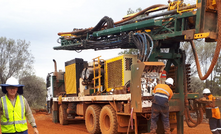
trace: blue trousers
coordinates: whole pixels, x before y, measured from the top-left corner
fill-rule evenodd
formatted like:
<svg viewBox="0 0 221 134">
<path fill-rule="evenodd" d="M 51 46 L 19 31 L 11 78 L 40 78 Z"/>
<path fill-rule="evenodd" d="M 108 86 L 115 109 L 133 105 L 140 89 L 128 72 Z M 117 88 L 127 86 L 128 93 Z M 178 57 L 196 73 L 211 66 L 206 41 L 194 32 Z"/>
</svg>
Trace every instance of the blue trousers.
<svg viewBox="0 0 221 134">
<path fill-rule="evenodd" d="M 171 133 L 170 130 L 169 115 L 169 107 L 167 106 L 161 106 L 153 103 L 152 106 L 151 121 L 151 126 L 150 128 L 152 133 L 156 133 L 157 128 L 157 124 L 159 117 L 160 115 L 163 123 L 165 134 L 169 134 Z"/>
<path fill-rule="evenodd" d="M 28 130 L 27 130 L 23 132 L 21 132 L 9 133 L 1 133 L 4 134 L 28 134 Z"/>
<path fill-rule="evenodd" d="M 213 118 L 209 118 L 209 123 L 210 129 L 213 134 L 221 134 L 221 120 L 219 119 Z"/>
</svg>

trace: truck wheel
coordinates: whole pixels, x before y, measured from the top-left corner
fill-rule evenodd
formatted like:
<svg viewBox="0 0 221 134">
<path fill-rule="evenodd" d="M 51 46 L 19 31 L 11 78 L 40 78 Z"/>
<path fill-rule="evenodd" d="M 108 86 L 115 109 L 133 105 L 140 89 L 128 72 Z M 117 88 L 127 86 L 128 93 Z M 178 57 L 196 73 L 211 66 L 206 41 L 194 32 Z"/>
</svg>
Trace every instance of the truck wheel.
<svg viewBox="0 0 221 134">
<path fill-rule="evenodd" d="M 108 105 L 105 105 L 102 109 L 100 115 L 100 127 L 102 134 L 116 134 L 118 130 L 118 126 L 116 113 L 114 109 L 113 110 L 112 106 Z"/>
<path fill-rule="evenodd" d="M 67 125 L 68 124 L 67 115 L 67 105 L 63 104 L 62 103 L 59 107 L 59 120 L 61 125 Z"/>
<path fill-rule="evenodd" d="M 88 132 L 93 134 L 97 134 L 100 133 L 99 122 L 99 117 L 101 109 L 98 105 L 91 105 L 87 107 L 85 117 L 85 124 Z"/>
</svg>

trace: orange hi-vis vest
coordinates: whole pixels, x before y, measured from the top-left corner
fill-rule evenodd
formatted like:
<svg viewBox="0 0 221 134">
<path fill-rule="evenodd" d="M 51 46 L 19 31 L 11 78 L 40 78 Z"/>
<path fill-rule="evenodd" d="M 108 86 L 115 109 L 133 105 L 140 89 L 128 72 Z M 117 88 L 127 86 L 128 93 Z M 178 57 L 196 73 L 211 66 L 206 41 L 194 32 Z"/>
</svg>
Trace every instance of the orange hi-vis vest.
<svg viewBox="0 0 221 134">
<path fill-rule="evenodd" d="M 154 95 L 158 94 L 156 93 L 165 94 L 167 97 L 169 101 L 172 97 L 173 95 L 173 92 L 169 86 L 165 84 L 158 84 L 154 89 L 153 94 L 154 92 Z"/>
<path fill-rule="evenodd" d="M 213 118 L 220 119 L 220 112 L 219 107 L 211 107 L 208 105 L 206 105 L 206 114 L 208 118 L 212 118 L 211 117 Z M 208 97 L 208 100 L 212 101 L 212 100 L 216 99 L 211 93 Z"/>
<path fill-rule="evenodd" d="M 155 104 L 162 106 L 166 106 L 165 107 L 169 106 L 169 102 L 168 101 L 172 98 L 173 94 L 173 92 L 169 86 L 165 84 L 158 84 L 154 89 L 153 93 L 154 97 L 153 98 L 152 103 Z"/>
</svg>

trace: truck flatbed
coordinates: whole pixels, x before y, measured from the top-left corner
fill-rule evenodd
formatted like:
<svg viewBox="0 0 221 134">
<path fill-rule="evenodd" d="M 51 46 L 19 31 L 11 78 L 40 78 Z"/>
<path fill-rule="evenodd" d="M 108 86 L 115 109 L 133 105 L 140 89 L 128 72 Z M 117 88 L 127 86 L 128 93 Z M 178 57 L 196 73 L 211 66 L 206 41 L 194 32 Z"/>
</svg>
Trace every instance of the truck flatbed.
<svg viewBox="0 0 221 134">
<path fill-rule="evenodd" d="M 124 94 L 110 95 L 100 95 L 88 96 L 76 97 L 78 96 L 74 97 L 62 97 L 62 102 L 74 102 L 89 101 L 114 101 L 112 100 L 119 101 L 124 101 L 131 100 L 131 95 L 129 92 L 128 94 Z M 58 97 L 54 98 L 53 97 L 53 101 L 58 101 Z"/>
</svg>

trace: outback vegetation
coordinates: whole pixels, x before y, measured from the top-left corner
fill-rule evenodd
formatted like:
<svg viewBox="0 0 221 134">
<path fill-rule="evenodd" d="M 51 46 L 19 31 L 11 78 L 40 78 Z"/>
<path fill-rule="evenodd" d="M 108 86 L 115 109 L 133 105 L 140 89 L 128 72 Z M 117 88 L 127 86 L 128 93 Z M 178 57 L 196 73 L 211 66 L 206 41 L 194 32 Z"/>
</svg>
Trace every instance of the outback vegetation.
<svg viewBox="0 0 221 134">
<path fill-rule="evenodd" d="M 44 79 L 36 76 L 34 72 L 33 64 L 34 62 L 34 58 L 29 49 L 30 45 L 30 43 L 25 40 L 19 40 L 9 39 L 5 37 L 0 37 L 0 83 L 5 83 L 9 77 L 14 77 L 19 79 L 21 84 L 25 85 L 24 89 L 23 87 L 24 94 L 23 94 L 29 103 L 29 105 L 33 108 L 42 108 L 44 107 L 46 102 L 45 101 L 46 95 L 45 84 Z M 1 92 L 0 93 L 0 97 L 1 96 L 5 95 Z"/>
</svg>

